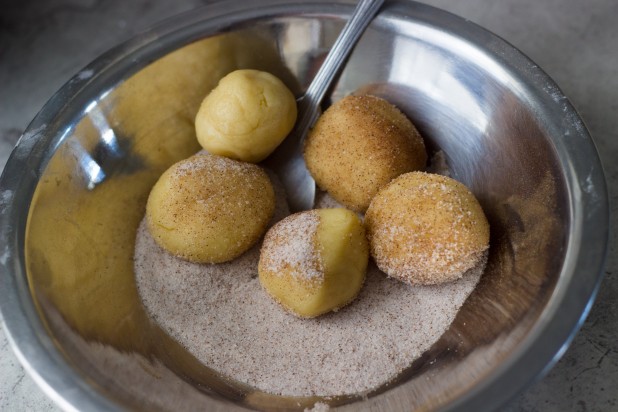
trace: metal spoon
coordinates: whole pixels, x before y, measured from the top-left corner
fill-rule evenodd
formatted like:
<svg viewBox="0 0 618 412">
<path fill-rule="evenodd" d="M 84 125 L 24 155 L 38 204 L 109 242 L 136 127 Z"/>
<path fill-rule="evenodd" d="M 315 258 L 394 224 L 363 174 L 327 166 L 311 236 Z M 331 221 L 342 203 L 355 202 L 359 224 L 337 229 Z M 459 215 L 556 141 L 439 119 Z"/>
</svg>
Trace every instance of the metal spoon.
<svg viewBox="0 0 618 412">
<path fill-rule="evenodd" d="M 316 188 L 315 182 L 306 167 L 303 156 L 303 147 L 306 134 L 317 119 L 321 102 L 359 38 L 377 13 L 384 0 L 360 0 L 356 8 L 332 47 L 323 63 L 308 88 L 305 94 L 298 102 L 298 117 L 294 128 L 290 134 L 271 156 L 268 163 L 280 178 L 286 191 L 290 210 L 294 212 L 311 209 L 314 204 Z"/>
</svg>

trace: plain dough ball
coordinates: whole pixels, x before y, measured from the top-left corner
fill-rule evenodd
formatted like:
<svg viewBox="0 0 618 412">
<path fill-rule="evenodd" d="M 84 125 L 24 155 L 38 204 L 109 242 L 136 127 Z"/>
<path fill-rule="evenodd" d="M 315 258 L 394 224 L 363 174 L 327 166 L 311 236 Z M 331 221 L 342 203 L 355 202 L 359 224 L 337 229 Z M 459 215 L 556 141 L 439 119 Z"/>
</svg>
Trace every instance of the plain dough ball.
<svg viewBox="0 0 618 412">
<path fill-rule="evenodd" d="M 195 120 L 197 138 L 202 147 L 211 153 L 231 158 L 255 163 L 264 159 L 283 141 L 295 124 L 297 113 L 296 101 L 292 93 L 281 80 L 267 72 L 255 70 L 237 70 L 225 76 L 211 93 L 203 100 Z"/>
<path fill-rule="evenodd" d="M 269 295 L 289 311 L 300 317 L 311 318 L 340 308 L 351 302 L 358 294 L 364 282 L 368 261 L 368 244 L 363 224 L 355 213 L 343 208 L 337 209 L 316 209 L 295 214 L 287 217 L 271 228 L 266 235 L 262 246 L 258 268 L 260 282 Z"/>
<path fill-rule="evenodd" d="M 394 180 L 380 191 L 372 201 L 366 213 L 365 220 L 369 238 L 371 254 L 379 268 L 388 275 L 411 284 L 437 284 L 458 279 L 468 270 L 476 266 L 483 258 L 489 246 L 489 225 L 481 207 L 474 195 L 462 184 L 445 176 L 420 172 L 411 172 L 403 175 Z"/>
<path fill-rule="evenodd" d="M 148 229 L 157 243 L 172 254 L 193 262 L 204 263 L 218 263 L 231 260 L 240 255 L 257 242 L 266 229 L 267 225 L 273 214 L 275 203 L 273 187 L 266 173 L 259 166 L 214 155 L 200 153 L 177 163 L 164 172 L 152 189 L 147 202 L 146 213 Z"/>
<path fill-rule="evenodd" d="M 326 110 L 307 137 L 304 155 L 307 166 L 319 187 L 327 191 L 337 200 L 355 211 L 364 212 L 377 192 L 394 178 L 404 173 L 423 169 L 427 161 L 427 156 L 422 138 L 410 120 L 394 106 L 385 100 L 374 96 L 347 96 Z"/>
</svg>

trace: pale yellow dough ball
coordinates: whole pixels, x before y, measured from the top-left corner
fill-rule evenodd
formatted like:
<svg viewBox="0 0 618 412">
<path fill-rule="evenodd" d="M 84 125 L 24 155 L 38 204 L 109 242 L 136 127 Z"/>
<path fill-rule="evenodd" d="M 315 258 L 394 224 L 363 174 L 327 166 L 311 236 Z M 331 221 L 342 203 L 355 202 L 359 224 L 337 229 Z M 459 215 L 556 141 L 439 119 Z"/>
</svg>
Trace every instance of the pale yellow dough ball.
<svg viewBox="0 0 618 412">
<path fill-rule="evenodd" d="M 148 229 L 157 243 L 172 254 L 193 262 L 204 263 L 218 263 L 231 260 L 240 255 L 256 243 L 264 232 L 274 212 L 275 200 L 273 187 L 266 173 L 259 166 L 214 155 L 201 153 L 176 163 L 163 174 L 151 190 L 146 207 L 146 216 Z"/>
<path fill-rule="evenodd" d="M 394 106 L 384 99 L 368 95 L 352 96 L 346 97 L 328 108 L 319 119 L 305 142 L 304 156 L 308 168 L 319 187 L 329 192 L 331 196 L 346 206 L 358 212 L 364 212 L 375 194 L 385 185 L 393 179 L 403 173 L 424 169 L 427 159 L 424 143 L 419 133 L 409 119 Z"/>
<path fill-rule="evenodd" d="M 282 142 L 294 126 L 297 115 L 297 108 L 294 96 L 281 80 L 267 72 L 255 70 L 237 70 L 225 76 L 203 101 L 195 119 L 197 139 L 202 147 L 211 153 L 253 163 L 263 160 Z"/>
<path fill-rule="evenodd" d="M 311 318 L 340 308 L 351 302 L 358 294 L 364 282 L 368 260 L 368 244 L 363 224 L 357 215 L 349 210 L 341 209 L 316 209 L 299 213 L 289 216 L 278 223 L 267 232 L 262 246 L 258 268 L 260 282 L 267 293 L 291 313 L 303 318 Z"/>
<path fill-rule="evenodd" d="M 369 237 L 371 254 L 379 268 L 388 275 L 411 284 L 437 284 L 458 279 L 467 271 L 481 262 L 489 246 L 489 224 L 479 203 L 472 193 L 461 183 L 444 176 L 420 172 L 413 172 L 402 175 L 383 188 L 373 199 L 364 218 Z"/>
</svg>

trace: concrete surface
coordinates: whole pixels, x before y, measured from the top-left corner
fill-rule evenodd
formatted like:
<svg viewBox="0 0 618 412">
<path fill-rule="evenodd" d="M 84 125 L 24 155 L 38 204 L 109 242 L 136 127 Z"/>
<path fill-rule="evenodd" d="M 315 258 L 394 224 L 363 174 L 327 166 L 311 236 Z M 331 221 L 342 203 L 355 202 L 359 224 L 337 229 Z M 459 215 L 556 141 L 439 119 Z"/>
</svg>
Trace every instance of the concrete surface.
<svg viewBox="0 0 618 412">
<path fill-rule="evenodd" d="M 167 1 L 161 0 L 107 1 L 89 0 L 54 0 L 45 2 L 4 0 L 0 9 L 0 170 L 4 165 L 11 149 L 28 123 L 51 95 L 81 68 L 109 48 L 162 18 L 201 5 L 206 1 L 192 0 Z M 579 110 L 594 138 L 604 164 L 614 211 L 611 223 L 615 228 L 618 173 L 618 26 L 618 2 L 614 0 L 450 0 L 430 0 L 426 2 L 472 20 L 506 39 L 524 52 L 551 75 Z M 612 235 L 605 279 L 588 319 L 568 350 L 549 374 L 526 390 L 504 407 L 505 411 L 618 411 L 618 269 L 615 230 Z M 53 411 L 58 409 L 24 372 L 12 351 L 0 324 L 0 411 Z"/>
</svg>

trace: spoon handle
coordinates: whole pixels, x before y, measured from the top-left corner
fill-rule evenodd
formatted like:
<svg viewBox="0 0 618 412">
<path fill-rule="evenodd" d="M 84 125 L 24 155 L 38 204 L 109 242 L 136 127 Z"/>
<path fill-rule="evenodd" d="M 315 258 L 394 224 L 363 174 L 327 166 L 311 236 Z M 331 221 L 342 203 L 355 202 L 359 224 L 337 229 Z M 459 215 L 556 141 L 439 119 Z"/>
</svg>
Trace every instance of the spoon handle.
<svg viewBox="0 0 618 412">
<path fill-rule="evenodd" d="M 314 205 L 316 185 L 305 164 L 303 156 L 303 149 L 304 139 L 309 129 L 316 122 L 319 112 L 319 106 L 334 79 L 362 33 L 376 15 L 384 0 L 360 0 L 352 16 L 345 25 L 304 95 L 298 102 L 298 110 L 299 116 L 293 130 L 271 156 L 271 167 L 278 175 L 285 189 L 290 210 L 294 212 L 311 209 Z"/>
<path fill-rule="evenodd" d="M 350 20 L 348 20 L 311 83 L 302 99 L 306 109 L 302 123 L 308 128 L 313 124 L 317 116 L 319 106 L 325 95 L 338 73 L 344 62 L 348 57 L 363 32 L 373 19 L 384 2 L 384 0 L 360 0 Z"/>
</svg>

